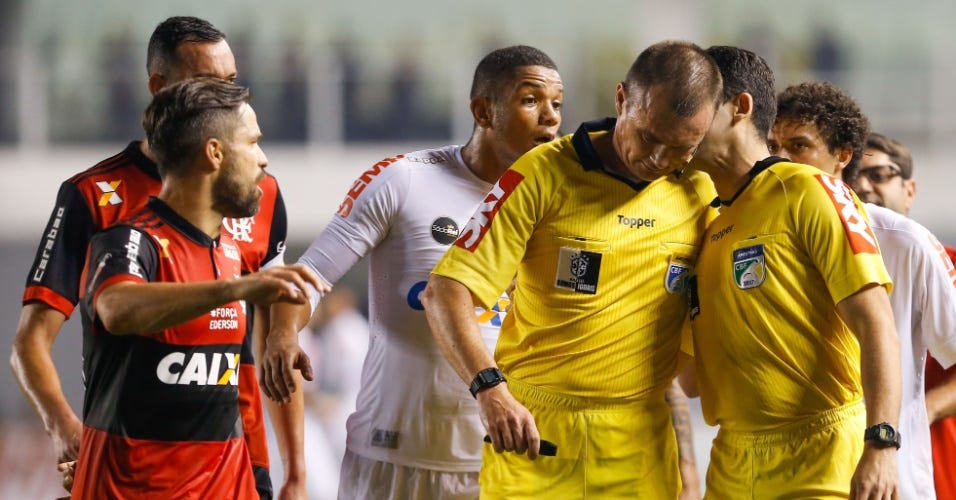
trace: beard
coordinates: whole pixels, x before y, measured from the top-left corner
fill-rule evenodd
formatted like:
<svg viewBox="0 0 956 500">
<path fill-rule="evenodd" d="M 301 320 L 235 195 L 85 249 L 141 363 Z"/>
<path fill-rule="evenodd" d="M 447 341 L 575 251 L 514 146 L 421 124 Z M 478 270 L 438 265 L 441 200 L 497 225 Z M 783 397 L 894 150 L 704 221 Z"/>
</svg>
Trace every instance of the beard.
<svg viewBox="0 0 956 500">
<path fill-rule="evenodd" d="M 225 174 L 218 177 L 214 183 L 212 195 L 213 207 L 225 217 L 238 218 L 252 217 L 258 213 L 260 208 L 259 200 L 262 194 L 256 183 L 245 187 L 236 174 L 235 169 L 230 166 Z"/>
</svg>

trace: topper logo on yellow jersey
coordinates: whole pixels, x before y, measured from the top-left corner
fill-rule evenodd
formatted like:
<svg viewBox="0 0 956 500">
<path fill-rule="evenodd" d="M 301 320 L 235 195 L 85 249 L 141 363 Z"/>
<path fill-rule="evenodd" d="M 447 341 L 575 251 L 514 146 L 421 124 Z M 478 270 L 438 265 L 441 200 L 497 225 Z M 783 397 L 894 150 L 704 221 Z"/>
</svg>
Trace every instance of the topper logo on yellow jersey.
<svg viewBox="0 0 956 500">
<path fill-rule="evenodd" d="M 100 181 L 96 182 L 96 186 L 100 189 L 103 194 L 99 197 L 98 205 L 102 207 L 108 204 L 113 205 L 118 205 L 123 201 L 116 191 L 116 190 L 122 181 L 118 180 L 116 181 L 108 181 L 110 182 Z"/>
<path fill-rule="evenodd" d="M 240 353 L 210 353 L 194 352 L 188 355 L 182 352 L 172 352 L 161 359 L 156 368 L 156 375 L 161 382 L 172 385 L 188 385 L 193 384 L 202 386 L 221 385 L 238 385 L 238 370 L 240 357 Z"/>
<path fill-rule="evenodd" d="M 501 177 L 480 205 L 472 217 L 462 230 L 454 245 L 472 252 L 473 253 L 489 228 L 493 219 L 502 205 L 524 178 L 519 172 L 508 169 Z"/>
<path fill-rule="evenodd" d="M 879 254 L 879 252 L 874 235 L 869 225 L 857 206 L 849 189 L 842 181 L 828 175 L 816 175 L 817 180 L 824 186 L 825 190 L 836 207 L 842 222 L 852 250 L 854 254 L 865 253 Z"/>
</svg>

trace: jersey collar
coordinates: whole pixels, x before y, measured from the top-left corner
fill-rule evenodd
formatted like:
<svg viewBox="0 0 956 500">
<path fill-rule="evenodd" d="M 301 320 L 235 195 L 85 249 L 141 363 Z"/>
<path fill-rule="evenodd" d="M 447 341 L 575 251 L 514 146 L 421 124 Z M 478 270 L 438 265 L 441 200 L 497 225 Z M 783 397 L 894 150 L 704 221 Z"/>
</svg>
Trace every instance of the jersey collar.
<svg viewBox="0 0 956 500">
<path fill-rule="evenodd" d="M 602 132 L 612 133 L 616 124 L 616 118 L 608 117 L 582 123 L 572 137 L 572 144 L 579 159 L 585 171 L 598 171 L 626 184 L 636 191 L 640 191 L 650 183 L 646 181 L 638 180 L 620 174 L 606 167 L 598 155 L 589 134 L 595 132 Z"/>
<path fill-rule="evenodd" d="M 755 163 L 747 174 L 747 180 L 729 200 L 721 200 L 718 195 L 710 204 L 712 208 L 718 208 L 720 205 L 729 206 L 740 196 L 758 175 L 769 168 L 773 165 L 780 162 L 790 161 L 781 157 L 771 156 Z"/>
<path fill-rule="evenodd" d="M 153 161 L 143 154 L 140 148 L 142 141 L 133 141 L 125 148 L 124 152 L 133 162 L 135 166 L 149 176 L 157 180 L 161 180 L 158 171 L 157 165 Z"/>
<path fill-rule="evenodd" d="M 146 205 L 166 223 L 189 238 L 191 240 L 205 247 L 215 247 L 218 243 L 218 239 L 212 239 L 208 235 L 192 224 L 171 208 L 168 204 L 156 197 L 150 196 Z"/>
</svg>

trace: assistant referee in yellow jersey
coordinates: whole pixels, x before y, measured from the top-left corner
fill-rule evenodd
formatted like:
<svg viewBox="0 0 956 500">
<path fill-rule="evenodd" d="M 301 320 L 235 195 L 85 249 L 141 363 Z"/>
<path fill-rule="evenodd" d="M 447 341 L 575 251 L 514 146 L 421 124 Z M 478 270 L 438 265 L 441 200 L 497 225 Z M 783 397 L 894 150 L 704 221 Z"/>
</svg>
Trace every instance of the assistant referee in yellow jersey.
<svg viewBox="0 0 956 500">
<path fill-rule="evenodd" d="M 723 100 L 713 125 L 692 164 L 711 175 L 720 198 L 720 214 L 705 233 L 695 278 L 690 281 L 697 378 L 705 420 L 720 427 L 713 446 L 706 484 L 708 498 L 895 498 L 897 487 L 896 450 L 900 443 L 895 432 L 900 406 L 900 347 L 887 294 L 891 282 L 860 202 L 842 181 L 809 166 L 768 155 L 767 136 L 776 111 L 773 75 L 766 62 L 754 53 L 733 47 L 708 48 L 720 68 L 724 82 Z"/>
<path fill-rule="evenodd" d="M 480 483 L 482 498 L 676 498 L 680 488 L 675 437 L 664 395 L 677 372 L 687 308 L 683 290 L 705 227 L 712 216 L 713 186 L 703 173 L 682 170 L 710 127 L 721 85 L 718 68 L 701 48 L 686 42 L 661 42 L 643 51 L 616 90 L 617 117 L 585 123 L 572 135 L 538 147 L 521 157 L 501 178 L 433 273 L 423 297 L 429 324 L 443 353 L 478 399 L 481 416 L 493 444 L 485 447 Z M 475 303 L 489 308 L 514 277 L 513 306 L 504 322 L 494 357 L 482 342 L 475 319 Z M 541 437 L 558 445 L 557 456 L 538 457 Z"/>
</svg>

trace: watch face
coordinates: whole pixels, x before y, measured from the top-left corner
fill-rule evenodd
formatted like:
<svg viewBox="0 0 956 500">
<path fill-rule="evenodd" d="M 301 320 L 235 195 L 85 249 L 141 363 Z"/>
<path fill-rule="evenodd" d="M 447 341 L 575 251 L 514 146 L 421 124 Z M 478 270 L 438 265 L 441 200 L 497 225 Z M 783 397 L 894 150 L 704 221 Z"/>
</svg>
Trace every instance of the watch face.
<svg viewBox="0 0 956 500">
<path fill-rule="evenodd" d="M 882 423 L 866 429 L 864 436 L 864 440 L 873 442 L 875 446 L 882 448 L 891 446 L 900 447 L 900 435 L 892 426 L 886 423 Z"/>
<path fill-rule="evenodd" d="M 481 383 L 492 383 L 501 380 L 498 370 L 487 370 L 489 371 L 484 371 L 479 374 L 481 379 Z"/>
</svg>

